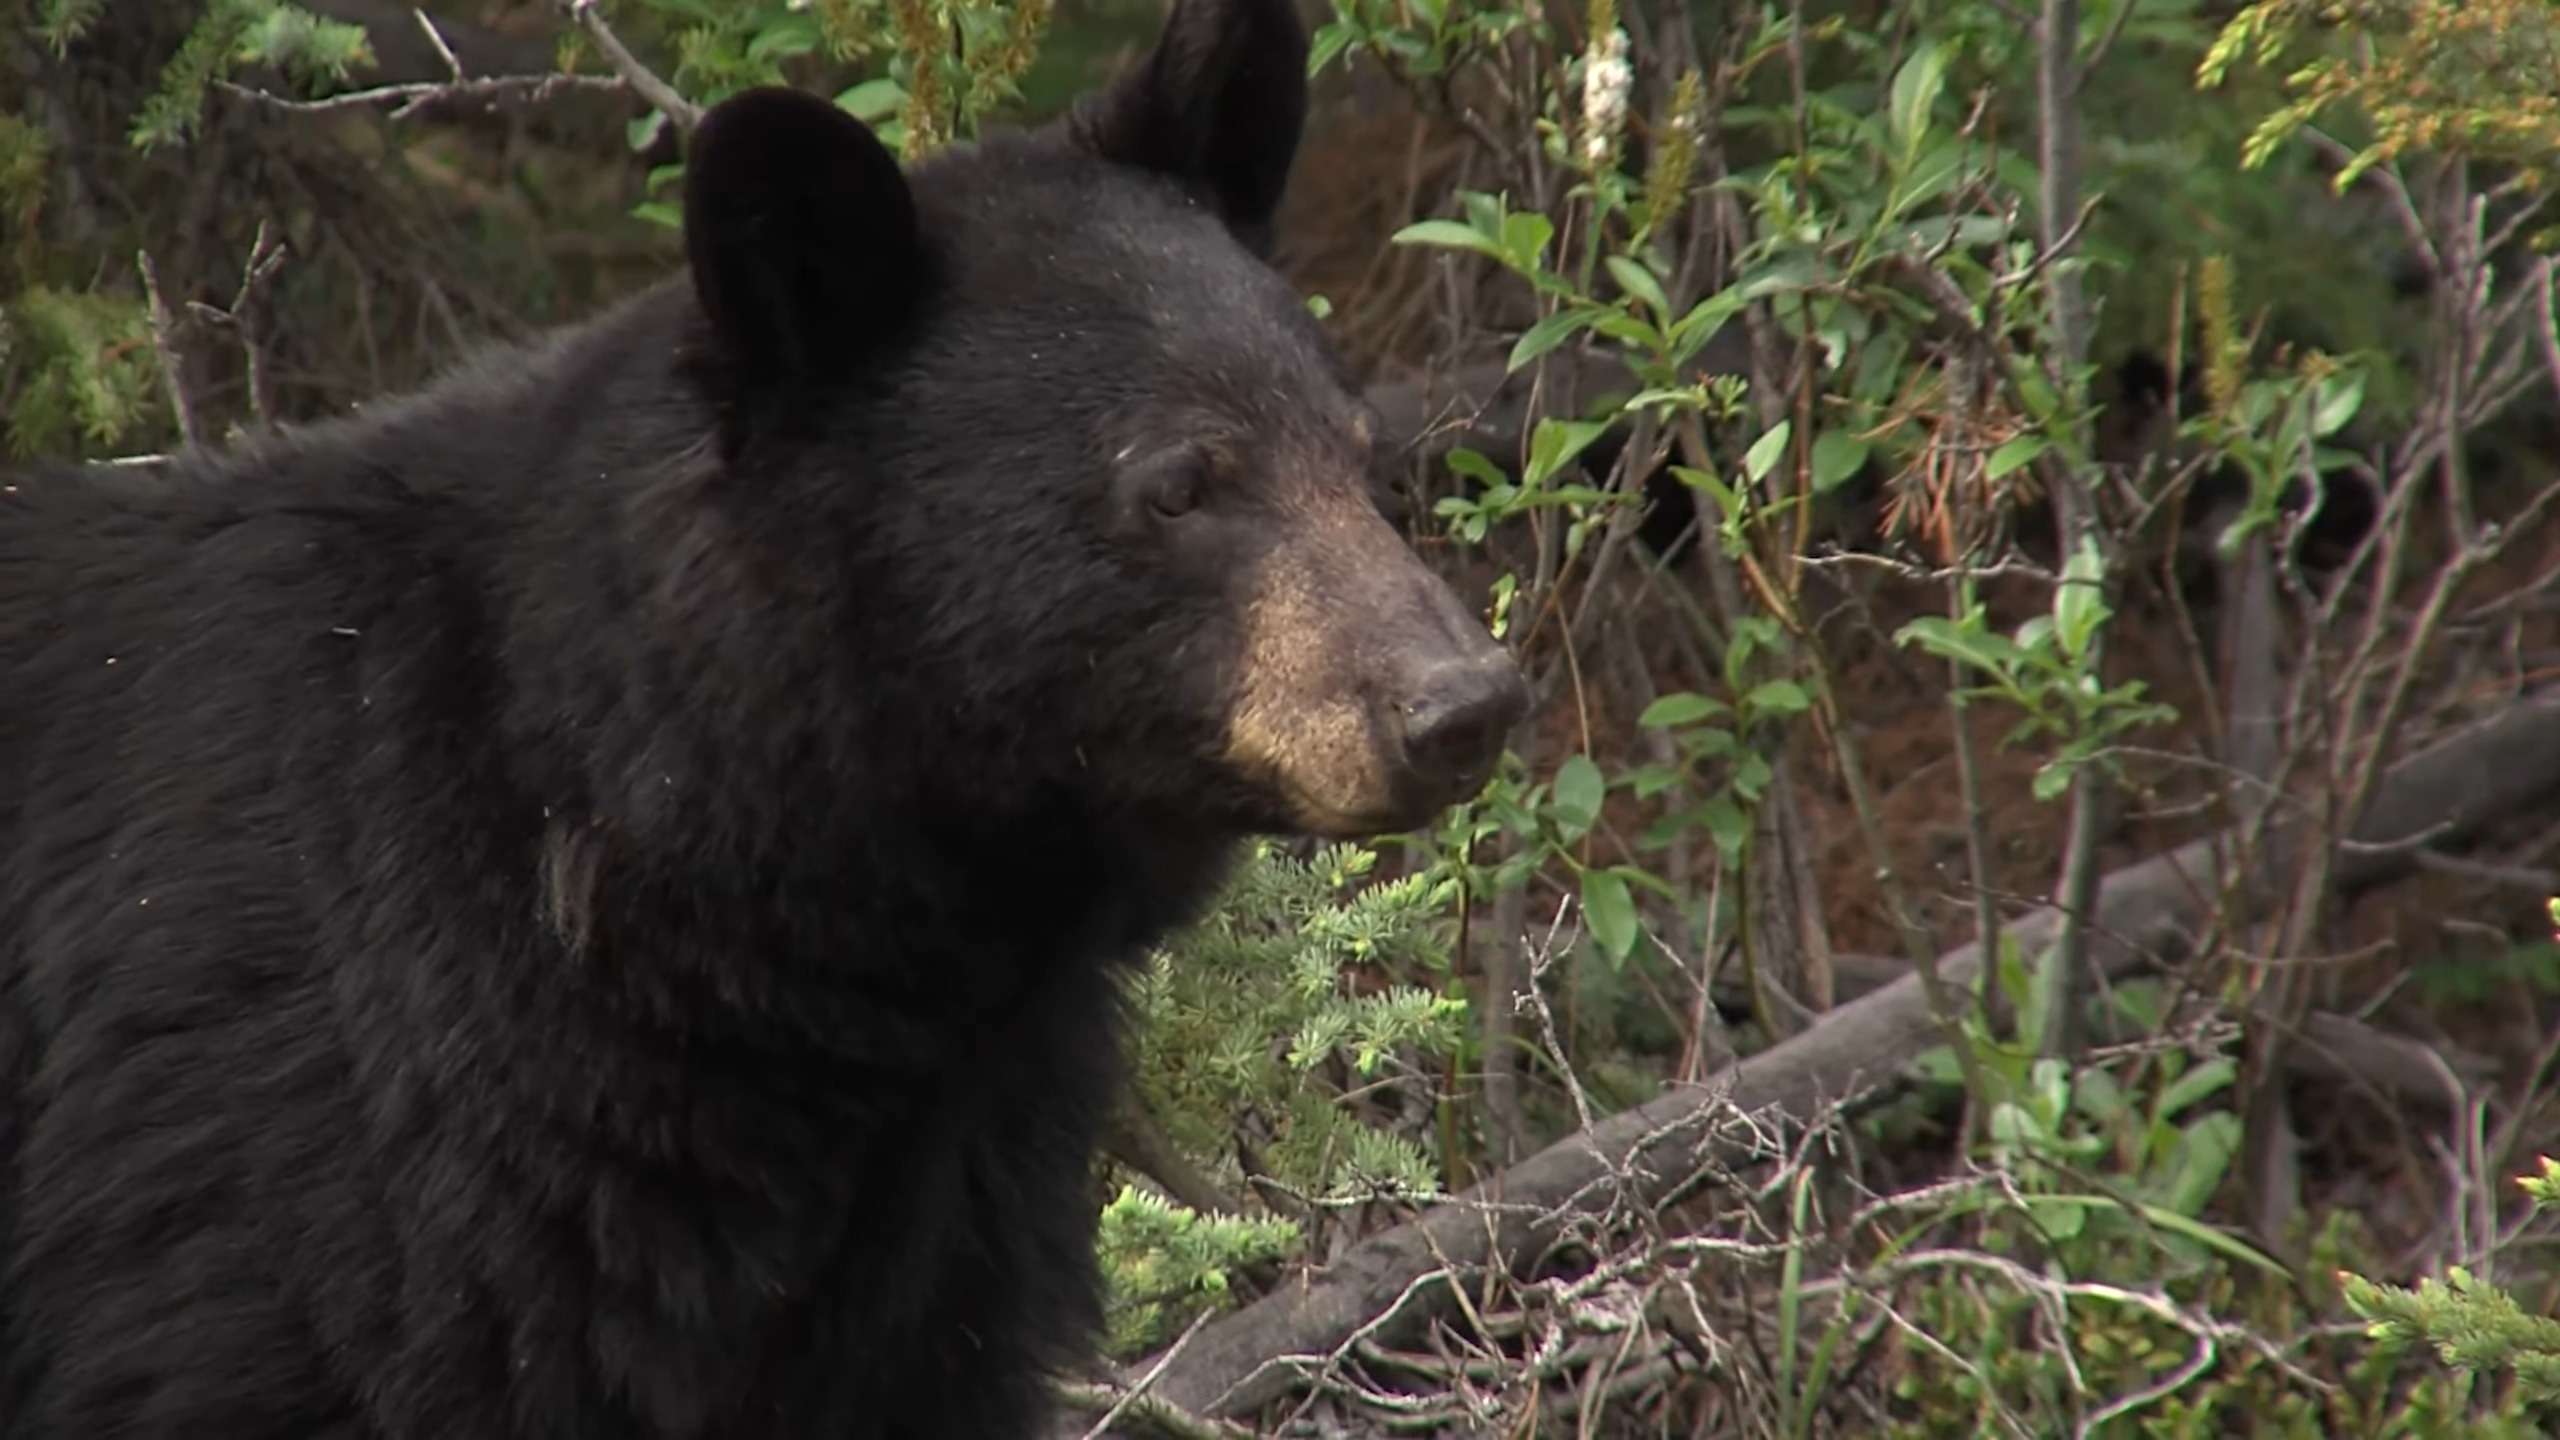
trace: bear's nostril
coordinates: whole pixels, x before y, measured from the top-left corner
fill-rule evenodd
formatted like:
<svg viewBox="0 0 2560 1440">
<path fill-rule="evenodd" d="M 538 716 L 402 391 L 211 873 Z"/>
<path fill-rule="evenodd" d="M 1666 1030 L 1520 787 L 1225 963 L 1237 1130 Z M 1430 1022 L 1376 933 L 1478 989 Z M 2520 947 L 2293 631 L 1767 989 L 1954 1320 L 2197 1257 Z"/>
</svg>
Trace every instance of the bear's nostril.
<svg viewBox="0 0 2560 1440">
<path fill-rule="evenodd" d="M 1434 784 L 1462 782 L 1486 770 L 1498 756 L 1512 726 L 1518 721 L 1528 706 L 1525 686 L 1508 655 L 1497 650 L 1487 658 L 1449 663 L 1428 673 L 1403 708 L 1403 745 L 1407 767 Z"/>
</svg>

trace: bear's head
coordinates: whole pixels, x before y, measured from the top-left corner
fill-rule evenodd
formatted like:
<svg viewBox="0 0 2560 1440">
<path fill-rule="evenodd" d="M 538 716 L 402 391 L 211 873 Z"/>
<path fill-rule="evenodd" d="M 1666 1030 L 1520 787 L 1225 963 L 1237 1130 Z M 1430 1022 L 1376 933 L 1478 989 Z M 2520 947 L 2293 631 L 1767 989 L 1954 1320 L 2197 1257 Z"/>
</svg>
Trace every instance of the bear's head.
<svg viewBox="0 0 2560 1440">
<path fill-rule="evenodd" d="M 867 129 L 824 99 L 785 90 L 749 91 L 710 110 L 690 142 L 684 226 L 728 477 L 795 533 L 826 594 L 851 684 L 902 697 L 928 728 L 905 753 L 966 755 L 971 774 L 943 782 L 1086 798 L 1224 827 L 1357 838 L 1410 829 L 1483 784 L 1527 701 L 1511 657 L 1384 518 L 1377 487 L 1379 427 L 1307 309 L 1263 258 L 1306 112 L 1307 37 L 1290 0 L 1177 0 L 1155 51 L 1056 126 L 957 147 L 905 170 Z"/>
</svg>

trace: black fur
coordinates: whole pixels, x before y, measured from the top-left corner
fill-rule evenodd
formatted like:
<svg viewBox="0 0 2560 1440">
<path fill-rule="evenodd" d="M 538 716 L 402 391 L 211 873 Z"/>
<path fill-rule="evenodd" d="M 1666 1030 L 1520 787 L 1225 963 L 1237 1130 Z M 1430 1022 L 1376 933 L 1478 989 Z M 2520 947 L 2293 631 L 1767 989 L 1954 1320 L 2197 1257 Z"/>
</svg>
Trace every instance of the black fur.
<svg viewBox="0 0 2560 1440">
<path fill-rule="evenodd" d="M 1144 64 L 1078 107 L 1071 124 L 1084 148 L 1132 166 L 1162 174 L 1209 201 L 1246 247 L 1261 255 L 1270 245 L 1270 220 L 1282 197 L 1303 122 L 1309 41 L 1295 9 L 1283 0 L 1268 0 L 1219 12 L 1203 6 L 1176 6 L 1160 44 Z"/>
<path fill-rule="evenodd" d="M 0 504 L 0 1434 L 15 1440 L 586 1440 L 590 1437 L 1024 1437 L 1040 1423 L 1044 1374 L 1082 1353 L 1096 1315 L 1087 1196 L 1091 1140 L 1117 1077 L 1115 968 L 1196 910 L 1269 805 L 1213 758 L 1235 664 L 1231 553 L 1158 564 L 1132 538 L 1118 460 L 1203 427 L 1269 449 L 1353 402 L 1301 304 L 1234 239 L 1264 232 L 1298 134 L 1304 40 L 1287 0 L 1181 0 L 1167 46 L 1086 130 L 1002 137 L 899 174 L 866 133 L 794 97 L 747 96 L 709 118 L 690 175 L 693 276 L 419 396 L 159 473 L 52 470 L 12 478 Z"/>
<path fill-rule="evenodd" d="M 853 117 L 818 96 L 778 88 L 742 96 L 707 115 L 691 141 L 685 208 L 688 259 L 704 314 L 725 338 L 724 359 L 746 389 L 759 393 L 797 380 L 832 381 L 865 349 L 884 350 L 924 296 L 931 260 L 919 241 L 916 206 L 895 157 Z M 786 389 L 785 405 L 799 400 Z"/>
</svg>

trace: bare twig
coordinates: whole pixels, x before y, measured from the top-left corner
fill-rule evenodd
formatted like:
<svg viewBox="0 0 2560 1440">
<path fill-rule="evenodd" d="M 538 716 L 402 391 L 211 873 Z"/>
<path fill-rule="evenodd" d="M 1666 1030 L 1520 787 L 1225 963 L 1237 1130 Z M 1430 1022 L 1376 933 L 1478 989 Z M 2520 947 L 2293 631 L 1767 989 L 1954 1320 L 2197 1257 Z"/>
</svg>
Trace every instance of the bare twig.
<svg viewBox="0 0 2560 1440">
<path fill-rule="evenodd" d="M 2501 1072 L 2497 1059 L 2479 1053 L 2384 1032 L 2348 1016 L 2322 1011 L 2308 1014 L 2297 1028 L 2296 1043 L 2285 1047 L 2281 1057 L 2287 1075 L 2350 1088 L 2368 1087 L 2396 1103 L 2431 1106 L 2458 1103 L 2467 1085 L 2487 1084 Z M 1908 964 L 1893 957 L 1843 953 L 1839 958 L 1840 1001 L 1845 1004 L 1901 981 L 1912 973 Z M 2091 1038 L 2094 1055 L 2107 1046 L 2141 1038 L 2102 1026 Z M 2422 868 L 2455 861 L 2423 848 L 2412 853 Z M 1746 1001 L 1735 986 L 1718 985 L 1716 999 L 1737 1006 Z"/>
<path fill-rule="evenodd" d="M 1240 1214 L 1244 1208 L 1193 1162 L 1169 1138 L 1136 1091 L 1126 1089 L 1105 1122 L 1102 1147 L 1111 1158 L 1154 1181 L 1173 1199 L 1202 1214 Z"/>
<path fill-rule="evenodd" d="M 642 99 L 665 114 L 681 131 L 690 132 L 699 121 L 701 111 L 636 57 L 604 19 L 598 0 L 557 0 L 564 12 L 580 27 L 618 75 L 622 77 Z"/>
<path fill-rule="evenodd" d="M 467 78 L 461 62 L 431 18 L 423 10 L 412 7 L 411 13 L 417 24 L 446 66 L 453 80 L 459 81 Z"/>
<path fill-rule="evenodd" d="M 1941 1035 L 1916 976 L 1831 1011 L 1810 1031 L 1742 1062 L 1707 1086 L 1683 1087 L 1607 1119 L 1401 1225 L 1353 1246 L 1322 1272 L 1207 1326 L 1160 1379 L 1156 1393 L 1184 1411 L 1210 1417 L 1244 1416 L 1281 1395 L 1356 1341 L 1448 1306 L 1451 1286 L 1488 1266 L 1507 1266 L 1545 1246 L 1584 1207 L 1616 1198 L 1621 1177 L 1633 1176 L 1656 1198 L 1677 1192 L 1741 1138 L 1717 1133 L 1738 1118 L 1774 1113 L 1800 1125 L 1839 1098 L 1875 1092 Z M 2421 831 L 2453 839 L 2545 803 L 2560 787 L 2560 692 L 2546 692 L 2397 766 L 2356 825 L 2357 837 L 2376 844 Z M 2207 921 L 2224 886 L 2227 837 L 2215 835 L 2116 874 L 2101 889 L 2090 930 L 2093 960 L 2108 973 L 2124 973 L 2159 953 L 2177 951 Z M 2337 861 L 2341 880 L 2365 884 L 2407 868 L 2406 852 L 2380 849 L 2349 852 Z M 2014 922 L 2006 933 L 2027 949 L 2049 941 L 2061 918 L 2048 909 Z M 1970 944 L 1938 960 L 1951 981 L 1970 977 L 1981 965 L 1981 948 Z M 2271 841 L 2289 850 L 2314 842 L 2297 820 L 2272 827 Z M 1754 1126 L 1750 1143 L 1766 1149 L 1766 1137 Z"/>
<path fill-rule="evenodd" d="M 447 109 L 471 105 L 494 106 L 501 103 L 538 104 L 569 90 L 620 92 L 633 88 L 622 75 L 555 73 L 381 85 L 311 100 L 297 100 L 229 82 L 221 82 L 222 90 L 271 108 L 305 114 L 321 114 L 393 106 L 389 119 L 403 121 Z"/>
<path fill-rule="evenodd" d="M 2075 258 L 2081 182 L 2079 94 L 2083 74 L 2076 54 L 2082 28 L 2078 0 L 2044 0 L 2038 33 L 2041 188 L 2039 199 L 2042 263 L 2049 266 L 2049 367 L 2058 384 L 2068 385 L 2087 357 L 2088 315 Z M 2043 963 L 2053 967 L 2047 1012 L 2040 1031 L 2042 1051 L 2052 1057 L 2076 1053 L 2087 985 L 2088 922 L 2100 875 L 2098 853 L 2107 798 L 2104 770 L 2084 764 L 2073 771 L 2066 842 L 2056 900 L 2063 919 L 2053 950 Z M 2108 550 L 2086 474 L 2078 466 L 2062 465 L 2051 493 L 2065 562 L 2083 550 L 2095 550 L 2100 563 L 2095 583 L 2105 586 Z M 2101 626 L 2090 638 L 2084 663 L 2094 672 L 2103 663 L 2105 632 Z M 2070 449 L 2085 454 L 2085 436 Z"/>
<path fill-rule="evenodd" d="M 269 294 L 277 275 L 290 254 L 285 242 L 272 236 L 270 222 L 261 221 L 244 267 L 241 285 L 228 311 L 196 303 L 189 304 L 190 314 L 214 327 L 231 331 L 241 345 L 246 367 L 252 416 L 258 429 L 273 429 L 277 421 L 276 383 L 263 329 Z"/>
<path fill-rule="evenodd" d="M 2127 29 L 2130 19 L 2139 7 L 2135 4 L 2123 4 L 2118 6 L 2106 29 L 2092 47 L 2086 59 L 2080 64 L 2073 86 L 2075 92 L 2085 86 L 2101 67 Z"/>
<path fill-rule="evenodd" d="M 167 299 L 153 256 L 142 250 L 136 258 L 148 298 L 154 346 L 184 447 L 195 448 L 202 443 L 203 427 L 187 374 L 186 358 L 179 331 L 178 316 Z"/>
<path fill-rule="evenodd" d="M 1515 1163 L 1524 1152 L 1527 1129 L 1521 1104 L 1519 1044 L 1516 1013 L 1522 985 L 1527 900 L 1522 887 L 1512 885 L 1493 896 L 1486 922 L 1490 932 L 1476 950 L 1483 979 L 1482 1027 L 1484 1051 L 1479 1082 L 1491 1132 L 1490 1140 L 1502 1166 Z"/>
<path fill-rule="evenodd" d="M 1100 1440 L 1123 1415 L 1155 1398 L 1150 1393 L 1155 1382 L 1172 1363 L 1178 1360 L 1184 1349 L 1215 1312 L 1204 1312 L 1187 1327 L 1182 1335 L 1147 1372 L 1114 1399 L 1098 1420 L 1085 1432 L 1083 1440 Z M 1147 1417 L 1160 1425 L 1169 1425 L 1177 1434 L 1216 1435 L 1219 1429 L 1188 1415 L 1181 1415 L 1158 1399 Z"/>
<path fill-rule="evenodd" d="M 700 109 L 641 61 L 612 28 L 596 0 L 554 0 L 561 14 L 576 25 L 605 59 L 613 74 L 604 76 L 567 73 L 470 78 L 440 30 L 420 12 L 412 12 L 450 74 L 447 80 L 380 85 L 317 100 L 293 100 L 225 82 L 222 88 L 269 106 L 305 113 L 323 113 L 394 105 L 391 119 L 406 119 L 429 110 L 467 103 L 490 105 L 506 101 L 539 102 L 565 90 L 629 90 L 660 111 L 682 132 L 690 132 L 700 119 Z"/>
</svg>

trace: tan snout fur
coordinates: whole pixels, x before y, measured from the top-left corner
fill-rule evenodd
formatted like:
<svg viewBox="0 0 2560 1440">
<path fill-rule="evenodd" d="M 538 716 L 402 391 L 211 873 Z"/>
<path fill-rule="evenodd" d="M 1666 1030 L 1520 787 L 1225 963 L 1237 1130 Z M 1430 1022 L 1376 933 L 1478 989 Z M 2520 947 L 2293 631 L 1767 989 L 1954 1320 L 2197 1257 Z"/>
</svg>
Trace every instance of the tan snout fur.
<svg viewBox="0 0 2560 1440">
<path fill-rule="evenodd" d="M 1290 544 L 1274 552 L 1255 580 L 1243 619 L 1245 650 L 1237 694 L 1228 722 L 1226 762 L 1238 773 L 1267 787 L 1285 800 L 1297 822 L 1318 835 L 1348 834 L 1387 804 L 1390 783 L 1382 745 L 1359 693 L 1357 678 L 1361 656 L 1354 626 L 1357 610 L 1327 578 L 1342 573 L 1310 544 Z"/>
<path fill-rule="evenodd" d="M 1392 688 L 1400 647 L 1413 644 L 1416 627 L 1432 624 L 1415 603 L 1435 581 L 1387 522 L 1348 485 L 1338 488 L 1309 486 L 1250 584 L 1243 609 L 1244 657 L 1227 729 L 1225 760 L 1231 770 L 1282 799 L 1301 828 L 1327 838 L 1368 838 L 1393 825 L 1400 809 L 1391 757 L 1394 737 L 1380 733 L 1373 695 Z"/>
</svg>

